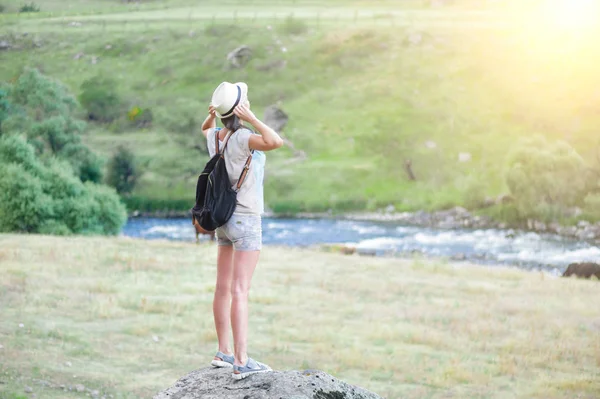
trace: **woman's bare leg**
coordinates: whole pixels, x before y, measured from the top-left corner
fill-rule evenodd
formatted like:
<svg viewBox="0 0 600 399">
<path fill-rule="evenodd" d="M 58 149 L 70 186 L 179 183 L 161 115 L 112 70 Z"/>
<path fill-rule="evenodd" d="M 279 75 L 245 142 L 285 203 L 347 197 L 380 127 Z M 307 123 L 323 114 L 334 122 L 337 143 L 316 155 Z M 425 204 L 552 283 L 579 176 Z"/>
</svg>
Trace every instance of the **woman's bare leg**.
<svg viewBox="0 0 600 399">
<path fill-rule="evenodd" d="M 233 332 L 235 364 L 239 366 L 245 365 L 247 361 L 248 306 L 248 297 L 252 276 L 258 262 L 260 251 L 235 251 L 233 258 L 233 278 L 231 288 L 232 301 L 231 312 L 231 324 Z"/>
<path fill-rule="evenodd" d="M 218 246 L 217 271 L 217 279 L 213 303 L 213 312 L 218 341 L 219 350 L 225 354 L 231 354 L 230 341 L 230 337 L 229 333 L 230 329 L 231 295 L 232 290 L 231 286 L 233 274 L 233 255 L 234 253 L 233 246 Z"/>
</svg>

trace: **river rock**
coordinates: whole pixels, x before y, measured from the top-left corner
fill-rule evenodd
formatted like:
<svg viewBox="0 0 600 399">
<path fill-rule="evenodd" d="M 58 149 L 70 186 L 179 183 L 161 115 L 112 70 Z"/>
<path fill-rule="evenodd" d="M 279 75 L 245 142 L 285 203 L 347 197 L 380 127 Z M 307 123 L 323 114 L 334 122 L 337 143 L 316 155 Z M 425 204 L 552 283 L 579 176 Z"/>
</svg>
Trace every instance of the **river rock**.
<svg viewBox="0 0 600 399">
<path fill-rule="evenodd" d="M 278 107 L 274 105 L 266 107 L 264 114 L 264 123 L 270 127 L 274 130 L 279 133 L 285 128 L 289 119 L 288 115 L 282 110 Z"/>
<path fill-rule="evenodd" d="M 252 57 L 252 52 L 251 48 L 245 45 L 243 45 L 231 51 L 227 56 L 227 60 L 230 66 L 234 68 L 243 68 L 249 62 Z"/>
<path fill-rule="evenodd" d="M 335 399 L 339 398 L 350 399 L 382 399 L 378 395 L 355 386 L 345 383 L 326 373 L 316 370 L 294 371 L 276 371 L 253 375 L 237 382 L 231 378 L 231 369 L 205 368 L 190 373 L 179 380 L 171 387 L 157 394 L 153 399 L 240 399 L 244 398 L 253 399 Z"/>
</svg>

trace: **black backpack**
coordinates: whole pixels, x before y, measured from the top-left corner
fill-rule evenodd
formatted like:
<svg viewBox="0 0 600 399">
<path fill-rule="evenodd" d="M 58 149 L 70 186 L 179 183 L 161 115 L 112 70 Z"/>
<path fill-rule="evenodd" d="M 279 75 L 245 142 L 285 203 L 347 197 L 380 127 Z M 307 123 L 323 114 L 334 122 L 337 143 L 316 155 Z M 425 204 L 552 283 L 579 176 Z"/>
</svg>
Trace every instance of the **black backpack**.
<svg viewBox="0 0 600 399">
<path fill-rule="evenodd" d="M 252 153 L 248 158 L 238 180 L 235 191 L 231 186 L 225 162 L 224 155 L 229 139 L 233 133 L 228 133 L 225 139 L 225 143 L 222 151 L 219 151 L 219 131 L 215 132 L 215 155 L 207 162 L 203 171 L 199 177 L 197 182 L 196 193 L 196 205 L 191 209 L 192 217 L 192 223 L 207 232 L 210 232 L 223 225 L 230 219 L 235 210 L 237 202 L 237 193 L 242 185 L 247 175 L 252 158 Z"/>
</svg>

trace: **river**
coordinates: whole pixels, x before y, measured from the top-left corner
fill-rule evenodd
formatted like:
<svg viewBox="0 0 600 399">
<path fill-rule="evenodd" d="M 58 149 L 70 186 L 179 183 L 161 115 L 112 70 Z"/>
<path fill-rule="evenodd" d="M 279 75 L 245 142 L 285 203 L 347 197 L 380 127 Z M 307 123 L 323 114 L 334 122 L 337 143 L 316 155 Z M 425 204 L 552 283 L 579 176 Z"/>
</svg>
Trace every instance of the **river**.
<svg viewBox="0 0 600 399">
<path fill-rule="evenodd" d="M 449 230 L 400 225 L 393 223 L 344 220 L 334 219 L 297 219 L 263 218 L 263 244 L 270 245 L 308 247 L 326 244 L 346 244 L 355 246 L 359 254 L 402 256 L 420 256 L 470 261 L 488 265 L 509 265 L 532 270 L 542 270 L 555 275 L 560 275 L 569 263 L 580 261 L 600 261 L 600 248 L 590 243 L 568 239 L 556 235 L 510 230 L 484 229 L 469 229 Z M 195 242 L 195 231 L 189 219 L 131 218 L 124 228 L 122 235 L 147 239 L 164 239 Z"/>
</svg>

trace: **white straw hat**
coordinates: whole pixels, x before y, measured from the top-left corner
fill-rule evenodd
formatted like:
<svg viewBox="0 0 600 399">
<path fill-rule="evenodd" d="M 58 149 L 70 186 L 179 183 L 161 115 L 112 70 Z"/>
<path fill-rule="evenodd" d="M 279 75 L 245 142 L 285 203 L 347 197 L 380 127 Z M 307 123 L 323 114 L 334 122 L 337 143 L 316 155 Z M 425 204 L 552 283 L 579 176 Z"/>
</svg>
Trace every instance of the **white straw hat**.
<svg viewBox="0 0 600 399">
<path fill-rule="evenodd" d="M 215 90 L 212 96 L 211 103 L 215 110 L 216 115 L 220 118 L 226 118 L 232 115 L 236 106 L 243 103 L 247 100 L 247 96 L 248 88 L 246 84 L 242 82 L 239 82 L 234 84 L 227 82 L 222 82 Z"/>
</svg>

